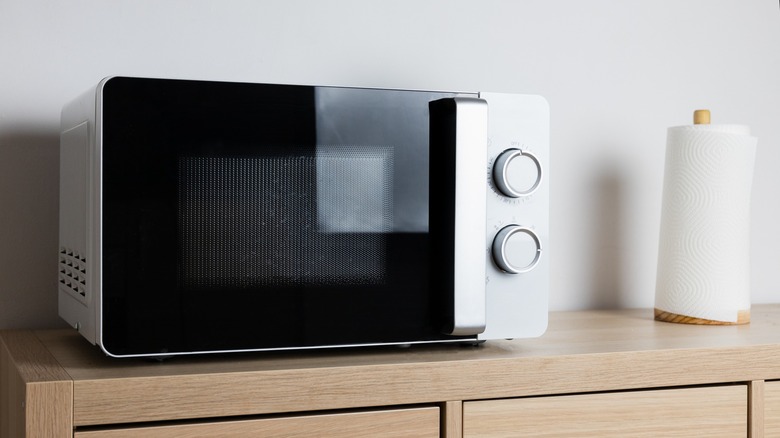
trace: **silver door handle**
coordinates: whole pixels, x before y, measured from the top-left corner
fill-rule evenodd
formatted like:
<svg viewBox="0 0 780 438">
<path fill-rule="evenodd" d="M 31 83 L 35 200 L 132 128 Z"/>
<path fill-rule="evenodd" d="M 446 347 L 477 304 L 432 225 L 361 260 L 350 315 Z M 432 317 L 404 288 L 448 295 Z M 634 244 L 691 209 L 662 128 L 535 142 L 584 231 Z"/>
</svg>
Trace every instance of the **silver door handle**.
<svg viewBox="0 0 780 438">
<path fill-rule="evenodd" d="M 429 104 L 431 129 L 430 138 L 430 231 L 433 248 L 434 268 L 433 287 L 440 289 L 444 297 L 444 333 L 459 336 L 477 335 L 485 330 L 486 324 L 485 281 L 486 267 L 486 242 L 485 237 L 487 188 L 487 128 L 488 106 L 486 100 L 466 97 L 456 97 L 434 101 Z"/>
</svg>

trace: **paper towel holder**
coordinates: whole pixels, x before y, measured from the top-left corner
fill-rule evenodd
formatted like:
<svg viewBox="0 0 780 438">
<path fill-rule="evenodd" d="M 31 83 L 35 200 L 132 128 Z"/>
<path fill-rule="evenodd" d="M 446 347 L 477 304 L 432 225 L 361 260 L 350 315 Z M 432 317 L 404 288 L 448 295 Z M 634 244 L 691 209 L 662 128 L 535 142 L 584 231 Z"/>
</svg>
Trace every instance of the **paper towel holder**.
<svg viewBox="0 0 780 438">
<path fill-rule="evenodd" d="M 739 310 L 737 314 L 737 320 L 734 322 L 720 321 L 682 315 L 654 308 L 654 319 L 658 321 L 677 323 L 701 325 L 737 325 L 748 324 L 750 321 L 750 310 Z M 706 109 L 694 110 L 693 119 L 694 125 L 709 125 L 711 121 L 711 112 Z"/>
</svg>

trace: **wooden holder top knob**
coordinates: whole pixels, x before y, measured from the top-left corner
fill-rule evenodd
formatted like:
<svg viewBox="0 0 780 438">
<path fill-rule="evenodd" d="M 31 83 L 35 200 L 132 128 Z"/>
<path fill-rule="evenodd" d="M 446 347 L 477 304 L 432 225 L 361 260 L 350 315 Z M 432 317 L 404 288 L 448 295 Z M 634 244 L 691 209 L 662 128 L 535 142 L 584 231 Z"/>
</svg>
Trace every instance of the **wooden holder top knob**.
<svg viewBox="0 0 780 438">
<path fill-rule="evenodd" d="M 703 110 L 695 110 L 694 113 L 694 124 L 710 124 L 710 111 L 705 109 L 701 109 Z"/>
</svg>

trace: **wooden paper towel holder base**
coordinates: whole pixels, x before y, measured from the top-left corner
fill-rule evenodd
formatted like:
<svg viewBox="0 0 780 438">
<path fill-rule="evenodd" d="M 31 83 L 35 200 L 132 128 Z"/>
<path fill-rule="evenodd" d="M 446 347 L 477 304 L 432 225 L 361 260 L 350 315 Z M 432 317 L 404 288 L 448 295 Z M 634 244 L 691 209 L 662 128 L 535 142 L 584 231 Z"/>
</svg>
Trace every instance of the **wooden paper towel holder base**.
<svg viewBox="0 0 780 438">
<path fill-rule="evenodd" d="M 750 310 L 739 310 L 737 316 L 737 322 L 718 321 L 687 316 L 664 311 L 657 308 L 654 309 L 655 320 L 659 321 L 688 324 L 709 325 L 737 325 L 748 324 L 750 321 Z"/>
</svg>

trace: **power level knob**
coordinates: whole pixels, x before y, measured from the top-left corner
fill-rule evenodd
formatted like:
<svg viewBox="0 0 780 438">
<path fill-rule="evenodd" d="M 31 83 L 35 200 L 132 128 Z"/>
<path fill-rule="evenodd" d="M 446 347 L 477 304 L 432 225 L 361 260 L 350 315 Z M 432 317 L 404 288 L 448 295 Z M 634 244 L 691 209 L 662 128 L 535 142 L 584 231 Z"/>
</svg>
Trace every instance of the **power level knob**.
<svg viewBox="0 0 780 438">
<path fill-rule="evenodd" d="M 504 195 L 512 198 L 516 198 L 529 195 L 537 189 L 542 179 L 542 168 L 538 159 L 532 153 L 518 149 L 507 149 L 500 154 L 496 160 L 493 169 L 493 178 L 498 189 Z"/>
<path fill-rule="evenodd" d="M 507 273 L 516 274 L 527 272 L 531 270 L 538 264 L 541 253 L 541 247 L 540 240 L 534 231 L 529 228 L 518 225 L 509 225 L 500 230 L 494 239 L 492 246 L 492 252 L 493 258 L 498 267 Z"/>
</svg>

